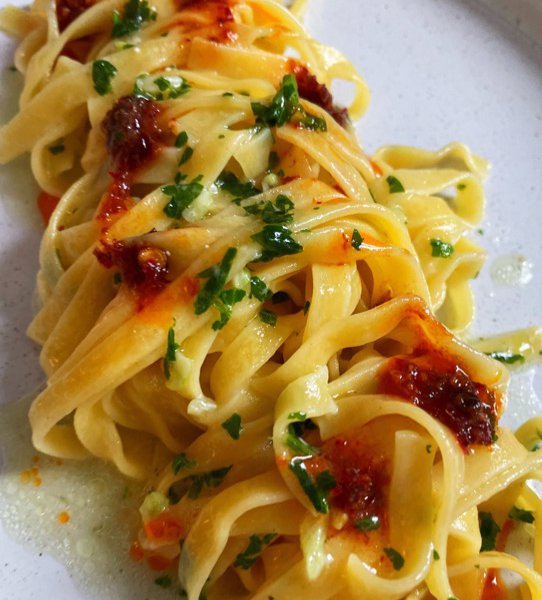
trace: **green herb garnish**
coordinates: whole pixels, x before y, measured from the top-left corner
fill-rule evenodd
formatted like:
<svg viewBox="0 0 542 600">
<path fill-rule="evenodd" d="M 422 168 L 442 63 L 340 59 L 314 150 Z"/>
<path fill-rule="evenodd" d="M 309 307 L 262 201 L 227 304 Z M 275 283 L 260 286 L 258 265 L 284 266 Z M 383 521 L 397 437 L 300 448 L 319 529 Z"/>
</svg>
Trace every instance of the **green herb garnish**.
<svg viewBox="0 0 542 600">
<path fill-rule="evenodd" d="M 138 31 L 145 22 L 154 21 L 157 17 L 157 13 L 155 9 L 151 8 L 146 0 L 128 0 L 124 7 L 123 15 L 121 16 L 119 12 L 115 10 L 113 13 L 113 19 L 112 38 L 122 37 L 131 33 Z"/>
<path fill-rule="evenodd" d="M 186 131 L 181 131 L 177 136 L 175 142 L 175 147 L 180 148 L 186 144 L 188 140 L 188 135 Z"/>
<path fill-rule="evenodd" d="M 357 529 L 363 532 L 367 532 L 376 530 L 380 528 L 380 521 L 379 517 L 375 515 L 372 515 L 356 520 L 354 524 Z"/>
<path fill-rule="evenodd" d="M 250 279 L 250 292 L 249 297 L 252 298 L 253 296 L 258 300 L 262 302 L 266 301 L 268 299 L 273 295 L 271 290 L 267 286 L 264 281 L 256 276 L 252 276 Z"/>
<path fill-rule="evenodd" d="M 199 196 L 204 189 L 200 182 L 202 178 L 201 174 L 189 183 L 184 183 L 185 176 L 178 173 L 176 177 L 176 183 L 171 185 L 163 186 L 161 190 L 163 194 L 170 197 L 169 202 L 164 206 L 163 212 L 169 217 L 175 219 L 180 219 L 184 210 Z"/>
<path fill-rule="evenodd" d="M 277 322 L 277 314 L 272 311 L 265 308 L 262 308 L 259 313 L 259 317 L 262 322 L 271 326 L 275 326 Z"/>
<path fill-rule="evenodd" d="M 111 83 L 117 72 L 117 68 L 111 63 L 105 60 L 95 60 L 92 65 L 92 75 L 94 88 L 99 95 L 105 95 L 113 91 Z"/>
<path fill-rule="evenodd" d="M 493 518 L 491 513 L 487 512 L 479 512 L 479 524 L 482 541 L 480 551 L 490 551 L 495 549 L 497 537 L 501 530 L 500 528 Z"/>
<path fill-rule="evenodd" d="M 168 331 L 167 342 L 167 346 L 166 353 L 163 362 L 164 373 L 167 380 L 171 375 L 170 368 L 170 364 L 176 361 L 176 350 L 180 347 L 175 341 L 175 337 L 174 325 L 170 327 Z"/>
<path fill-rule="evenodd" d="M 241 423 L 241 417 L 238 413 L 234 413 L 225 421 L 221 425 L 228 433 L 233 440 L 238 440 L 243 429 Z"/>
<path fill-rule="evenodd" d="M 232 467 L 232 465 L 217 469 L 204 473 L 193 475 L 188 478 L 191 482 L 191 485 L 188 491 L 188 497 L 192 499 L 196 499 L 205 487 L 212 488 L 218 487 L 222 482 Z"/>
<path fill-rule="evenodd" d="M 154 581 L 155 584 L 163 588 L 168 588 L 172 585 L 172 581 L 170 576 L 168 575 L 162 575 L 164 576 L 157 577 Z"/>
<path fill-rule="evenodd" d="M 242 553 L 238 554 L 234 562 L 234 566 L 247 570 L 252 567 L 262 552 L 265 546 L 267 546 L 278 534 L 272 533 L 262 535 L 251 535 L 246 549 Z"/>
<path fill-rule="evenodd" d="M 506 364 L 522 363 L 525 362 L 525 358 L 523 355 L 510 352 L 506 351 L 501 352 L 497 351 L 495 352 L 487 352 L 486 354 L 492 358 Z"/>
<path fill-rule="evenodd" d="M 351 245 L 355 250 L 359 251 L 361 248 L 363 242 L 363 238 L 362 237 L 357 229 L 354 229 L 352 235 L 351 241 Z"/>
<path fill-rule="evenodd" d="M 320 449 L 311 445 L 302 438 L 299 433 L 299 429 L 296 427 L 297 423 L 290 423 L 287 428 L 287 434 L 285 440 L 286 445 L 299 455 L 304 456 L 314 456 L 320 454 Z"/>
<path fill-rule="evenodd" d="M 236 197 L 236 199 L 244 199 L 259 194 L 260 190 L 256 188 L 253 182 L 249 181 L 245 182 L 241 182 L 233 172 L 223 170 L 215 182 L 216 186 L 221 189 Z"/>
<path fill-rule="evenodd" d="M 179 167 L 186 163 L 192 156 L 194 151 L 191 147 L 187 146 L 184 150 L 178 162 Z"/>
<path fill-rule="evenodd" d="M 452 244 L 448 243 L 436 238 L 431 238 L 430 242 L 432 249 L 432 253 L 431 253 L 433 257 L 447 258 L 451 256 L 454 252 L 454 248 Z"/>
<path fill-rule="evenodd" d="M 57 155 L 65 151 L 65 147 L 64 143 L 60 142 L 60 143 L 53 146 L 48 147 L 48 151 L 53 155 Z"/>
<path fill-rule="evenodd" d="M 198 464 L 194 459 L 189 459 L 187 455 L 183 452 L 175 456 L 172 460 L 172 470 L 174 474 L 178 474 L 181 470 L 194 468 Z"/>
<path fill-rule="evenodd" d="M 290 461 L 289 468 L 294 474 L 303 490 L 318 513 L 327 514 L 329 510 L 328 494 L 334 488 L 337 483 L 329 471 L 320 472 L 314 480 L 309 473 L 303 461 L 298 456 Z"/>
<path fill-rule="evenodd" d="M 526 523 L 531 524 L 533 523 L 535 519 L 533 511 L 526 510 L 518 507 L 517 506 L 513 506 L 508 515 L 509 518 L 518 521 Z"/>
<path fill-rule="evenodd" d="M 397 571 L 401 569 L 404 565 L 404 559 L 402 555 L 395 549 L 390 547 L 383 548 L 385 554 L 389 558 L 392 563 L 393 568 Z"/>
<path fill-rule="evenodd" d="M 294 239 L 290 230 L 283 225 L 266 225 L 263 230 L 251 236 L 251 238 L 262 246 L 263 252 L 257 260 L 262 261 L 268 261 L 280 256 L 295 254 L 299 253 L 303 251 L 303 246 Z"/>
<path fill-rule="evenodd" d="M 386 178 L 387 184 L 388 182 L 389 190 L 390 194 L 396 193 L 400 193 L 405 192 L 405 189 L 402 184 L 395 176 L 391 175 L 390 175 Z"/>
</svg>

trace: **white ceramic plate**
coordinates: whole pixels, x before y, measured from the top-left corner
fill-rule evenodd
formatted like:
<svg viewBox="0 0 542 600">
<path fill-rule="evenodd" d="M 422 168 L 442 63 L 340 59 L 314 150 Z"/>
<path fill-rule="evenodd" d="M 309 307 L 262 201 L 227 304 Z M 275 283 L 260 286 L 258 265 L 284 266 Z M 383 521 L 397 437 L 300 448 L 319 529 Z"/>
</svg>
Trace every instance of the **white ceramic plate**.
<svg viewBox="0 0 542 600">
<path fill-rule="evenodd" d="M 477 320 L 474 330 L 475 335 L 490 334 L 542 323 L 542 186 L 539 168 L 542 164 L 542 7 L 537 0 L 391 0 L 383 2 L 340 0 L 311 0 L 305 24 L 316 38 L 339 48 L 354 62 L 369 83 L 373 96 L 372 105 L 358 128 L 361 141 L 369 152 L 386 143 L 411 144 L 433 149 L 459 139 L 490 160 L 494 168 L 487 187 L 488 209 L 481 242 L 490 252 L 489 262 L 477 281 Z M 23 336 L 32 312 L 32 298 L 41 228 L 34 201 L 37 193 L 25 158 L 0 169 L 0 401 L 5 404 L 31 392 L 41 380 L 36 348 Z M 150 595 L 121 575 L 100 592 L 91 585 L 83 591 L 75 586 L 64 566 L 35 547 L 28 537 L 14 541 L 0 528 L 0 600 L 41 600 L 52 595 L 58 600 L 163 597 L 158 588 Z M 507 422 L 513 424 L 542 411 L 533 389 L 542 392 L 541 372 L 531 368 L 516 375 L 512 387 L 514 392 Z M 14 43 L 0 35 L 0 122 L 5 122 L 14 111 L 21 77 L 10 70 Z M 490 274 L 502 267 L 503 258 L 523 264 L 523 283 L 512 285 L 500 283 Z"/>
</svg>

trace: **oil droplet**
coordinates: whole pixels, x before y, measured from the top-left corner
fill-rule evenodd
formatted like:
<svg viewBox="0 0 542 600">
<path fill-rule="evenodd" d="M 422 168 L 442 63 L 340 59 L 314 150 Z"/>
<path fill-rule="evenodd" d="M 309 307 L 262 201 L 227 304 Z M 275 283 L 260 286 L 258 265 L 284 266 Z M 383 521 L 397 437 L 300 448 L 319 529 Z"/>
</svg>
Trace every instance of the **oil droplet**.
<svg viewBox="0 0 542 600">
<path fill-rule="evenodd" d="M 531 280 L 533 276 L 533 264 L 523 256 L 518 254 L 511 254 L 498 257 L 493 261 L 490 271 L 491 278 L 497 283 L 511 286 L 524 285 L 528 284 Z"/>
</svg>

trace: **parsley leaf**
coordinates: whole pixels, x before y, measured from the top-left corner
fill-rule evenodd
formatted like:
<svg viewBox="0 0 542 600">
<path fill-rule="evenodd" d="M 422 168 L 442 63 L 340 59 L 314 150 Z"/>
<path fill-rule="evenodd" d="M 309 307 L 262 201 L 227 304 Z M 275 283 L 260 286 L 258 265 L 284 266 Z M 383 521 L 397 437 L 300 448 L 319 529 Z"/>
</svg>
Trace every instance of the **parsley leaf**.
<svg viewBox="0 0 542 600">
<path fill-rule="evenodd" d="M 294 204 L 289 197 L 283 194 L 279 194 L 275 199 L 275 203 L 268 201 L 264 204 L 261 213 L 262 220 L 266 223 L 271 224 L 289 223 L 293 221 L 293 216 L 292 212 L 294 207 Z"/>
<path fill-rule="evenodd" d="M 440 556 L 436 549 L 433 549 L 433 560 L 437 561 L 440 560 Z"/>
<path fill-rule="evenodd" d="M 163 362 L 164 372 L 166 379 L 169 379 L 171 375 L 170 368 L 170 364 L 176 361 L 176 350 L 180 347 L 175 341 L 175 337 L 174 324 L 168 331 L 167 342 L 167 347 L 165 356 Z"/>
<path fill-rule="evenodd" d="M 400 193 L 405 192 L 405 189 L 402 184 L 395 176 L 391 175 L 390 175 L 386 178 L 387 184 L 388 182 L 389 190 L 390 194 L 396 193 Z"/>
<path fill-rule="evenodd" d="M 303 456 L 312 456 L 320 454 L 320 449 L 311 445 L 300 436 L 300 429 L 297 427 L 298 423 L 290 423 L 287 428 L 287 434 L 285 440 L 286 445 L 292 449 L 295 452 Z"/>
<path fill-rule="evenodd" d="M 432 248 L 432 257 L 448 258 L 454 253 L 454 248 L 452 244 L 448 243 L 436 238 L 432 238 L 430 241 Z"/>
<path fill-rule="evenodd" d="M 247 547 L 243 552 L 238 554 L 234 562 L 234 566 L 247 570 L 252 567 L 262 552 L 265 546 L 266 546 L 275 538 L 277 534 L 273 533 L 261 535 L 251 535 Z"/>
<path fill-rule="evenodd" d="M 187 457 L 186 453 L 183 452 L 175 456 L 172 460 L 172 470 L 174 474 L 178 474 L 182 469 L 190 469 L 196 466 L 197 462 L 194 460 Z"/>
<path fill-rule="evenodd" d="M 163 186 L 161 190 L 163 194 L 171 198 L 162 211 L 169 217 L 175 219 L 180 219 L 184 210 L 200 195 L 204 188 L 199 182 L 202 178 L 201 174 L 189 183 L 183 183 L 181 179 L 177 177 L 177 182 L 171 185 Z"/>
<path fill-rule="evenodd" d="M 367 532 L 376 530 L 380 528 L 380 521 L 379 517 L 375 515 L 372 515 L 356 520 L 354 524 L 357 529 L 363 532 Z"/>
<path fill-rule="evenodd" d="M 355 250 L 359 251 L 361 248 L 363 242 L 363 238 L 362 237 L 357 229 L 354 229 L 352 234 L 351 241 L 351 245 Z"/>
<path fill-rule="evenodd" d="M 92 75 L 94 88 L 98 94 L 102 96 L 112 92 L 112 87 L 111 83 L 117 72 L 117 68 L 111 63 L 105 60 L 95 60 L 92 65 Z"/>
<path fill-rule="evenodd" d="M 303 310 L 304 315 L 306 315 L 308 312 L 310 308 L 311 302 L 307 300 L 304 305 Z"/>
<path fill-rule="evenodd" d="M 269 105 L 258 102 L 252 102 L 251 105 L 253 113 L 256 118 L 256 124 L 260 126 L 280 127 L 293 120 L 297 125 L 308 129 L 320 131 L 327 131 L 326 120 L 306 112 L 300 103 L 297 82 L 294 74 L 288 74 L 283 77 L 281 86 L 271 101 Z"/>
<path fill-rule="evenodd" d="M 241 182 L 233 172 L 227 171 L 223 171 L 216 180 L 215 185 L 219 188 L 229 193 L 239 199 L 247 198 L 259 194 L 260 190 L 256 188 L 253 182 L 249 181 L 245 182 Z"/>
<path fill-rule="evenodd" d="M 264 281 L 256 276 L 252 276 L 250 279 L 250 293 L 249 297 L 251 298 L 254 296 L 258 301 L 264 302 L 272 296 L 272 292 L 267 286 Z"/>
<path fill-rule="evenodd" d="M 186 131 L 181 131 L 177 136 L 175 142 L 175 147 L 180 148 L 186 144 L 188 140 L 188 135 Z"/>
<path fill-rule="evenodd" d="M 397 571 L 401 569 L 404 565 L 404 559 L 402 555 L 395 549 L 390 547 L 383 548 L 385 554 L 389 558 L 392 563 L 393 568 Z"/>
<path fill-rule="evenodd" d="M 272 260 L 273 258 L 285 255 L 297 254 L 303 251 L 303 246 L 292 237 L 292 233 L 288 228 L 283 225 L 266 225 L 263 230 L 251 236 L 251 238 L 260 244 L 263 248 L 263 252 L 257 260 L 264 261 Z"/>
<path fill-rule="evenodd" d="M 152 80 L 152 76 L 144 73 L 138 76 L 134 84 L 133 94 L 137 96 L 159 101 L 175 99 L 188 92 L 191 88 L 187 81 L 180 75 L 163 75 Z"/>
<path fill-rule="evenodd" d="M 509 518 L 518 521 L 526 523 L 531 524 L 533 523 L 535 519 L 533 511 L 526 510 L 518 507 L 517 506 L 513 506 L 508 515 Z"/>
<path fill-rule="evenodd" d="M 186 163 L 191 157 L 192 156 L 194 151 L 191 147 L 187 146 L 184 150 L 178 162 L 179 167 Z"/>
<path fill-rule="evenodd" d="M 491 513 L 487 512 L 479 512 L 479 524 L 482 541 L 480 551 L 488 551 L 496 549 L 496 543 L 497 537 L 501 529 L 500 528 L 493 518 Z"/>
<path fill-rule="evenodd" d="M 274 327 L 276 325 L 277 319 L 277 314 L 272 311 L 265 308 L 262 308 L 259 313 L 259 317 L 262 322 L 269 325 Z"/>
<path fill-rule="evenodd" d="M 222 482 L 232 467 L 232 465 L 217 469 L 204 473 L 193 475 L 188 478 L 191 482 L 191 485 L 188 491 L 188 497 L 192 499 L 196 499 L 205 487 L 212 488 L 218 487 Z"/>
<path fill-rule="evenodd" d="M 328 493 L 334 488 L 336 484 L 335 480 L 329 471 L 324 471 L 317 474 L 315 481 L 310 475 L 303 461 L 298 457 L 291 460 L 289 464 L 289 469 L 293 472 L 302 488 L 318 513 L 327 514 L 329 511 Z"/>
<path fill-rule="evenodd" d="M 290 412 L 288 415 L 288 419 L 293 420 L 299 420 L 301 421 L 306 420 L 307 416 L 305 412 L 298 411 L 296 412 Z"/>
<path fill-rule="evenodd" d="M 115 10 L 113 13 L 113 19 L 112 38 L 122 37 L 131 33 L 138 31 L 145 22 L 156 20 L 157 16 L 156 10 L 149 7 L 147 0 L 128 0 L 124 7 L 123 15 L 121 16 L 119 12 Z"/>
<path fill-rule="evenodd" d="M 204 313 L 212 306 L 217 309 L 220 315 L 220 319 L 212 323 L 212 329 L 217 330 L 222 329 L 231 317 L 234 304 L 242 300 L 247 293 L 243 290 L 235 288 L 224 290 L 223 288 L 227 281 L 230 270 L 237 252 L 236 248 L 230 247 L 226 252 L 221 262 L 198 274 L 198 277 L 208 278 L 205 284 L 198 294 L 195 301 L 195 313 L 199 315 Z"/>
<path fill-rule="evenodd" d="M 517 362 L 521 363 L 525 362 L 525 358 L 523 355 L 510 352 L 506 351 L 501 352 L 497 351 L 495 352 L 487 352 L 486 354 L 494 359 L 499 361 L 505 364 L 513 364 Z"/>
<path fill-rule="evenodd" d="M 238 413 L 234 413 L 225 421 L 221 425 L 228 433 L 232 439 L 237 440 L 240 438 L 240 433 L 242 432 L 243 428 L 241 424 L 241 417 Z"/>
</svg>

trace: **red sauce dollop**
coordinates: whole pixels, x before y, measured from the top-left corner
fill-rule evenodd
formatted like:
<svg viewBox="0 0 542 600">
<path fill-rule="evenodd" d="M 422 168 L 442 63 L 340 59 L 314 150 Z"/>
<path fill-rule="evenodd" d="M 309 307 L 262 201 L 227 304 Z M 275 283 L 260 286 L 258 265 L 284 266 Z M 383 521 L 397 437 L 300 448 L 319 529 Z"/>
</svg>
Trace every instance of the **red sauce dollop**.
<svg viewBox="0 0 542 600">
<path fill-rule="evenodd" d="M 364 442 L 360 435 L 350 437 L 335 437 L 325 442 L 322 448 L 322 456 L 328 463 L 331 472 L 336 481 L 336 487 L 331 491 L 329 500 L 333 507 L 346 513 L 349 517 L 352 525 L 358 520 L 366 517 L 379 516 L 381 526 L 386 524 L 387 500 L 390 478 L 388 460 L 375 448 Z"/>
<path fill-rule="evenodd" d="M 325 110 L 343 127 L 349 122 L 348 109 L 335 106 L 332 95 L 328 89 L 324 84 L 319 83 L 315 76 L 304 66 L 296 63 L 291 69 L 296 78 L 298 87 L 299 95 L 303 98 L 319 106 Z"/>
<path fill-rule="evenodd" d="M 60 32 L 67 28 L 75 19 L 89 8 L 95 3 L 95 0 L 56 0 L 56 13 Z"/>
<path fill-rule="evenodd" d="M 493 392 L 483 384 L 472 381 L 467 373 L 450 357 L 436 351 L 429 350 L 428 354 L 415 357 L 403 358 L 397 357 L 392 359 L 386 364 L 384 372 L 380 375 L 379 392 L 403 397 L 424 410 L 452 430 L 461 446 L 466 450 L 471 444 L 491 445 L 495 439 L 497 423 L 497 401 Z"/>
<path fill-rule="evenodd" d="M 498 574 L 498 571 L 494 569 L 489 569 L 487 573 L 486 579 L 482 593 L 481 600 L 506 600 L 508 597 L 506 590 Z"/>
<path fill-rule="evenodd" d="M 140 309 L 144 307 L 152 298 L 168 284 L 168 253 L 162 249 L 140 242 L 128 243 L 115 240 L 111 243 L 102 243 L 102 248 L 97 248 L 94 253 L 100 263 L 108 269 L 114 267 L 120 270 L 124 282 L 136 292 Z"/>
<path fill-rule="evenodd" d="M 121 97 L 107 114 L 102 125 L 107 141 L 107 147 L 114 169 L 127 178 L 131 172 L 141 167 L 156 155 L 160 147 L 163 134 L 158 124 L 158 118 L 160 114 L 160 108 L 154 101 L 138 96 L 132 95 Z"/>
</svg>

